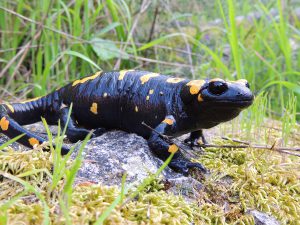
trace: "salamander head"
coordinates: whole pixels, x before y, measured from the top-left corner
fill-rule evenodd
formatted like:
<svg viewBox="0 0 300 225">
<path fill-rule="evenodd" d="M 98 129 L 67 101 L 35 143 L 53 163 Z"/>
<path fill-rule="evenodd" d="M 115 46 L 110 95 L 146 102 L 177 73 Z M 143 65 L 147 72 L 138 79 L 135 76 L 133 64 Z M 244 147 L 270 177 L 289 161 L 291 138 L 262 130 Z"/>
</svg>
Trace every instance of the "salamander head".
<svg viewBox="0 0 300 225">
<path fill-rule="evenodd" d="M 254 97 L 250 89 L 249 83 L 243 79 L 235 81 L 225 81 L 221 79 L 217 78 L 216 79 L 206 80 L 193 80 L 188 83 L 187 86 L 189 89 L 190 101 L 189 106 L 197 113 L 202 114 L 202 118 L 218 123 L 230 120 L 237 116 L 242 110 L 250 106 L 253 102 Z M 182 92 L 181 97 L 188 96 Z M 191 99 L 192 95 L 194 97 Z"/>
<path fill-rule="evenodd" d="M 236 108 L 242 109 L 246 108 L 252 104 L 254 97 L 250 89 L 249 82 L 248 84 L 247 80 L 241 79 L 241 80 L 225 82 L 224 80 L 220 79 L 213 79 L 207 81 L 200 90 L 196 99 L 200 102 L 198 103 L 202 102 L 208 104 L 213 104 L 216 106 L 231 108 L 231 107 Z"/>
</svg>

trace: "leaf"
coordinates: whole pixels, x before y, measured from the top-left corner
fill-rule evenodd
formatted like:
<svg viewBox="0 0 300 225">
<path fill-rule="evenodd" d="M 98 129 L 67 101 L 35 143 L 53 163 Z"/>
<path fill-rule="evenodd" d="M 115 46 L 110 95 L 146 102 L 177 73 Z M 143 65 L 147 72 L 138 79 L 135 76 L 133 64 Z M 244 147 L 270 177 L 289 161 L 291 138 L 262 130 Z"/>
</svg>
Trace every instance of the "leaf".
<svg viewBox="0 0 300 225">
<path fill-rule="evenodd" d="M 152 41 L 147 43 L 139 48 L 138 51 L 141 51 L 149 48 L 161 43 L 170 38 L 180 36 L 187 36 L 186 34 L 182 33 L 171 33 L 173 34 L 169 34 L 156 39 Z"/>
<path fill-rule="evenodd" d="M 104 61 L 115 58 L 119 58 L 120 57 L 124 59 L 128 59 L 128 54 L 125 52 L 121 52 L 118 48 L 113 41 L 103 39 L 94 37 L 91 41 L 91 45 L 98 57 Z"/>
<path fill-rule="evenodd" d="M 65 54 L 75 56 L 80 58 L 86 61 L 92 65 L 99 70 L 102 70 L 97 64 L 88 57 L 80 53 L 75 51 L 74 51 L 69 50 L 65 51 L 61 54 Z"/>
<path fill-rule="evenodd" d="M 99 36 L 102 35 L 116 28 L 117 27 L 123 25 L 117 22 L 112 22 L 114 23 L 111 23 L 107 26 L 100 30 L 100 32 L 95 35 Z"/>
</svg>

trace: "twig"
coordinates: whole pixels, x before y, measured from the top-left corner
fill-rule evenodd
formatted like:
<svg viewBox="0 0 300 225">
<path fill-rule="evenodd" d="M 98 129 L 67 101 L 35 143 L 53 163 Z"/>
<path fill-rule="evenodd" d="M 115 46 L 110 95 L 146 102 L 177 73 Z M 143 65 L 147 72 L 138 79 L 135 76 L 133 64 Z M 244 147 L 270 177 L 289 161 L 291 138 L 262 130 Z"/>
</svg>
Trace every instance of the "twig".
<svg viewBox="0 0 300 225">
<path fill-rule="evenodd" d="M 172 138 L 172 139 L 171 141 L 171 137 L 170 137 L 166 135 L 162 134 L 154 129 L 145 123 L 143 121 L 141 124 L 148 128 L 149 129 L 157 134 L 169 144 L 174 144 L 181 150 L 185 153 L 193 157 L 195 156 L 195 155 L 191 153 L 192 152 L 187 149 L 186 149 L 181 146 L 182 142 L 176 138 Z"/>
<path fill-rule="evenodd" d="M 234 141 L 235 142 L 244 144 L 249 145 L 251 144 L 248 142 L 235 139 L 233 139 L 226 137 L 222 137 L 222 139 L 230 141 Z"/>
<path fill-rule="evenodd" d="M 209 147 L 218 148 L 247 148 L 262 149 L 271 150 L 290 155 L 294 155 L 295 156 L 300 157 L 300 154 L 294 153 L 288 151 L 300 151 L 300 148 L 295 148 L 279 147 L 275 147 L 275 145 L 271 146 L 255 145 L 245 142 L 243 142 L 246 144 L 242 145 L 225 145 L 205 144 L 199 144 L 194 147 L 200 147 L 205 148 Z M 182 150 L 183 150 L 189 154 L 192 154 L 187 150 L 181 147 L 182 142 L 176 138 L 172 138 L 168 136 L 162 134 L 143 122 L 142 121 L 142 125 L 143 125 L 154 132 L 158 134 L 159 136 L 170 144 L 175 144 Z M 237 142 L 242 143 L 243 143 L 242 141 L 234 140 L 231 140 Z M 230 140 L 229 138 L 224 138 L 223 136 L 223 139 Z M 183 143 L 183 144 L 188 145 L 184 143 Z"/>
<path fill-rule="evenodd" d="M 148 43 L 152 41 L 154 31 L 156 22 L 157 16 L 159 12 L 159 5 L 157 5 L 155 9 L 154 16 L 151 26 L 151 28 L 149 34 L 148 41 L 147 41 Z"/>
<path fill-rule="evenodd" d="M 238 143 L 244 143 L 246 147 L 247 146 L 252 148 L 263 149 L 275 150 L 284 151 L 300 151 L 300 147 L 293 148 L 287 147 L 277 147 L 276 148 L 275 143 L 271 146 L 265 145 L 266 146 L 262 145 L 252 144 L 248 142 L 242 141 L 235 139 L 231 139 L 226 137 L 222 137 L 222 139 L 226 140 L 230 140 Z"/>
</svg>

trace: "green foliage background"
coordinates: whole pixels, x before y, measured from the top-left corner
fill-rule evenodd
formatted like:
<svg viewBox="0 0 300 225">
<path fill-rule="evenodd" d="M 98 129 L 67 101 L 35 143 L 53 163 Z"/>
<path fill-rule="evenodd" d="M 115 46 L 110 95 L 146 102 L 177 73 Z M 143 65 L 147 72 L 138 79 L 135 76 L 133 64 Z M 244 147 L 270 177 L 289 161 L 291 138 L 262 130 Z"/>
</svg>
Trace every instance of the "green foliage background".
<svg viewBox="0 0 300 225">
<path fill-rule="evenodd" d="M 79 77 L 85 76 L 100 69 L 105 70 L 132 68 L 147 70 L 184 77 L 201 78 L 221 77 L 227 79 L 247 78 L 257 95 L 267 91 L 271 106 L 268 111 L 279 117 L 285 113 L 286 103 L 291 95 L 299 99 L 300 89 L 299 82 L 300 68 L 299 39 L 300 41 L 299 20 L 300 16 L 296 9 L 300 6 L 298 0 L 290 1 L 277 0 L 265 1 L 239 1 L 227 0 L 203 1 L 197 0 L 187 1 L 179 0 L 175 1 L 159 0 L 153 1 L 109 0 L 105 1 L 95 0 L 84 0 L 70 1 L 56 0 L 32 1 L 16 0 L 12 1 L 2 0 L 0 4 L 0 68 L 1 98 L 8 95 L 26 97 L 42 95 Z"/>
</svg>

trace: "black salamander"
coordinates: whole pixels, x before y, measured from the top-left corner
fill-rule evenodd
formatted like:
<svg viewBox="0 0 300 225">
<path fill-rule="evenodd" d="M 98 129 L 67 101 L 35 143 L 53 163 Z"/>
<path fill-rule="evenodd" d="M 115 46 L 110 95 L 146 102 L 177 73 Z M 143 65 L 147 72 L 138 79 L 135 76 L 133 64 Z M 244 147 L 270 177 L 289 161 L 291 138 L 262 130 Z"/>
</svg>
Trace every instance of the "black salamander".
<svg viewBox="0 0 300 225">
<path fill-rule="evenodd" d="M 70 120 L 67 126 L 66 134 L 69 140 L 73 142 L 84 139 L 91 129 L 94 129 L 93 136 L 99 136 L 107 130 L 118 129 L 138 134 L 146 138 L 151 149 L 160 159 L 165 160 L 173 151 L 175 154 L 169 166 L 175 170 L 184 174 L 188 173 L 189 168 L 197 168 L 202 171 L 206 170 L 201 164 L 192 162 L 184 157 L 175 144 L 168 144 L 158 133 L 174 137 L 190 132 L 190 136 L 187 140 L 192 146 L 201 138 L 205 142 L 201 129 L 207 129 L 234 118 L 244 109 L 253 103 L 253 95 L 246 80 L 227 82 L 221 79 L 201 80 L 191 80 L 167 76 L 145 71 L 124 70 L 116 72 L 98 72 L 94 75 L 77 80 L 45 96 L 20 103 L 0 104 L 0 132 L 11 138 L 21 134 L 25 134 L 18 142 L 31 148 L 42 143 L 46 140 L 23 128 L 22 125 L 31 124 L 38 121 L 43 116 L 50 125 L 57 124 L 59 119 L 62 126 L 66 125 L 70 106 L 72 102 L 73 106 Z M 70 150 L 64 146 L 61 153 L 65 154 Z M 154 128 L 154 131 L 145 127 L 142 122 Z"/>
</svg>

